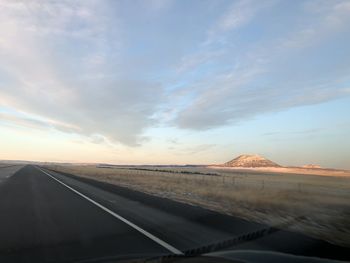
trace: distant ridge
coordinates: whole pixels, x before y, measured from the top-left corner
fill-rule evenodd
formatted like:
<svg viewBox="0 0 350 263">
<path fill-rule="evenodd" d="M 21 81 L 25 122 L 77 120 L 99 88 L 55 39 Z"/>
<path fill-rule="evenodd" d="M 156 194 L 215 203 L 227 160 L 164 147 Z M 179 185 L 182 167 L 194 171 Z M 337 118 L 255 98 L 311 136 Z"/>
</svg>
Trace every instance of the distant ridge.
<svg viewBox="0 0 350 263">
<path fill-rule="evenodd" d="M 322 169 L 322 167 L 318 165 L 314 164 L 306 164 L 308 165 L 303 165 L 302 168 L 313 169 Z"/>
<path fill-rule="evenodd" d="M 263 167 L 281 167 L 281 166 L 261 156 L 257 155 L 250 155 L 244 154 L 246 155 L 241 155 L 234 159 L 230 161 L 225 163 L 224 166 L 231 167 L 244 167 L 248 168 Z"/>
</svg>

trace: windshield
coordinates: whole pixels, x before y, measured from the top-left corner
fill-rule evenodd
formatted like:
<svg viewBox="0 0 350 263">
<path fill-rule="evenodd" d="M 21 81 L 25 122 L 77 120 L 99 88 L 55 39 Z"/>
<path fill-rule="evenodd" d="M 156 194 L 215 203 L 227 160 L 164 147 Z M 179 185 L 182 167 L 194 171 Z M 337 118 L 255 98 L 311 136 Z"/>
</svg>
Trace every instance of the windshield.
<svg viewBox="0 0 350 263">
<path fill-rule="evenodd" d="M 137 0 L 133 1 L 89 0 L 84 1 L 0 0 L 0 262 L 120 262 L 156 260 L 165 262 L 189 259 L 243 262 L 326 260 L 350 261 L 350 28 L 350 0 L 305 0 L 299 1 L 261 0 Z"/>
</svg>

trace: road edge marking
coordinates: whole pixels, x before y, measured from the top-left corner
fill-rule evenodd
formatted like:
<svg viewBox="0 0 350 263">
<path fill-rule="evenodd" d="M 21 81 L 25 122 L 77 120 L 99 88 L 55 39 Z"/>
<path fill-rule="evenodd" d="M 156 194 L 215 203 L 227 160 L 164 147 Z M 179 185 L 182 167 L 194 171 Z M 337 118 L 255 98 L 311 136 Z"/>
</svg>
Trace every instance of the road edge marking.
<svg viewBox="0 0 350 263">
<path fill-rule="evenodd" d="M 128 220 L 109 209 L 97 202 L 85 195 L 76 190 L 58 179 L 54 177 L 54 176 L 38 167 L 35 167 L 39 170 L 47 175 L 51 178 L 83 198 L 89 201 L 101 209 L 118 219 L 133 228 L 147 237 L 157 243 L 171 252 L 177 255 L 183 255 L 183 253 L 179 250 L 157 237 L 145 230 L 136 225 Z"/>
</svg>

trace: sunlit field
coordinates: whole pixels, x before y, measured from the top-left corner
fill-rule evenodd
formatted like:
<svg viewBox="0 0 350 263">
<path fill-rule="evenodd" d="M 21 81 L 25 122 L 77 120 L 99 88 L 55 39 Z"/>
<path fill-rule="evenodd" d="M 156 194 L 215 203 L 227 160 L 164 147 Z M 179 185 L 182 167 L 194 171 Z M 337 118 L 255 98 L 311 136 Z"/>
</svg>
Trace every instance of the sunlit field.
<svg viewBox="0 0 350 263">
<path fill-rule="evenodd" d="M 113 166 L 109 167 L 83 166 L 56 166 L 48 166 L 53 170 L 72 174 L 126 187 L 159 196 L 203 207 L 231 215 L 237 216 L 252 221 L 264 223 L 298 232 L 336 244 L 350 247 L 350 177 L 319 176 L 315 175 L 255 173 L 218 169 L 209 169 L 205 167 L 176 167 L 138 166 Z"/>
</svg>

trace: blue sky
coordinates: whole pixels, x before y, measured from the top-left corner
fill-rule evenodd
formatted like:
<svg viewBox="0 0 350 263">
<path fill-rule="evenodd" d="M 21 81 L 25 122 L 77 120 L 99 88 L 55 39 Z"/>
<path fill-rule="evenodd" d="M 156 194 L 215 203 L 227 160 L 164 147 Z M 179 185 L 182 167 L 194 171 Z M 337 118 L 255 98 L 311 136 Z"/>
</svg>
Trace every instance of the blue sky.
<svg viewBox="0 0 350 263">
<path fill-rule="evenodd" d="M 350 0 L 328 1 L 324 0 L 292 1 L 265 0 L 193 1 L 152 0 L 148 1 L 11 1 L 1 0 L 0 5 L 0 134 L 1 159 L 19 159 L 53 161 L 129 163 L 221 163 L 243 153 L 258 153 L 284 165 L 299 165 L 314 163 L 329 167 L 350 168 L 350 118 L 350 4 Z"/>
</svg>

